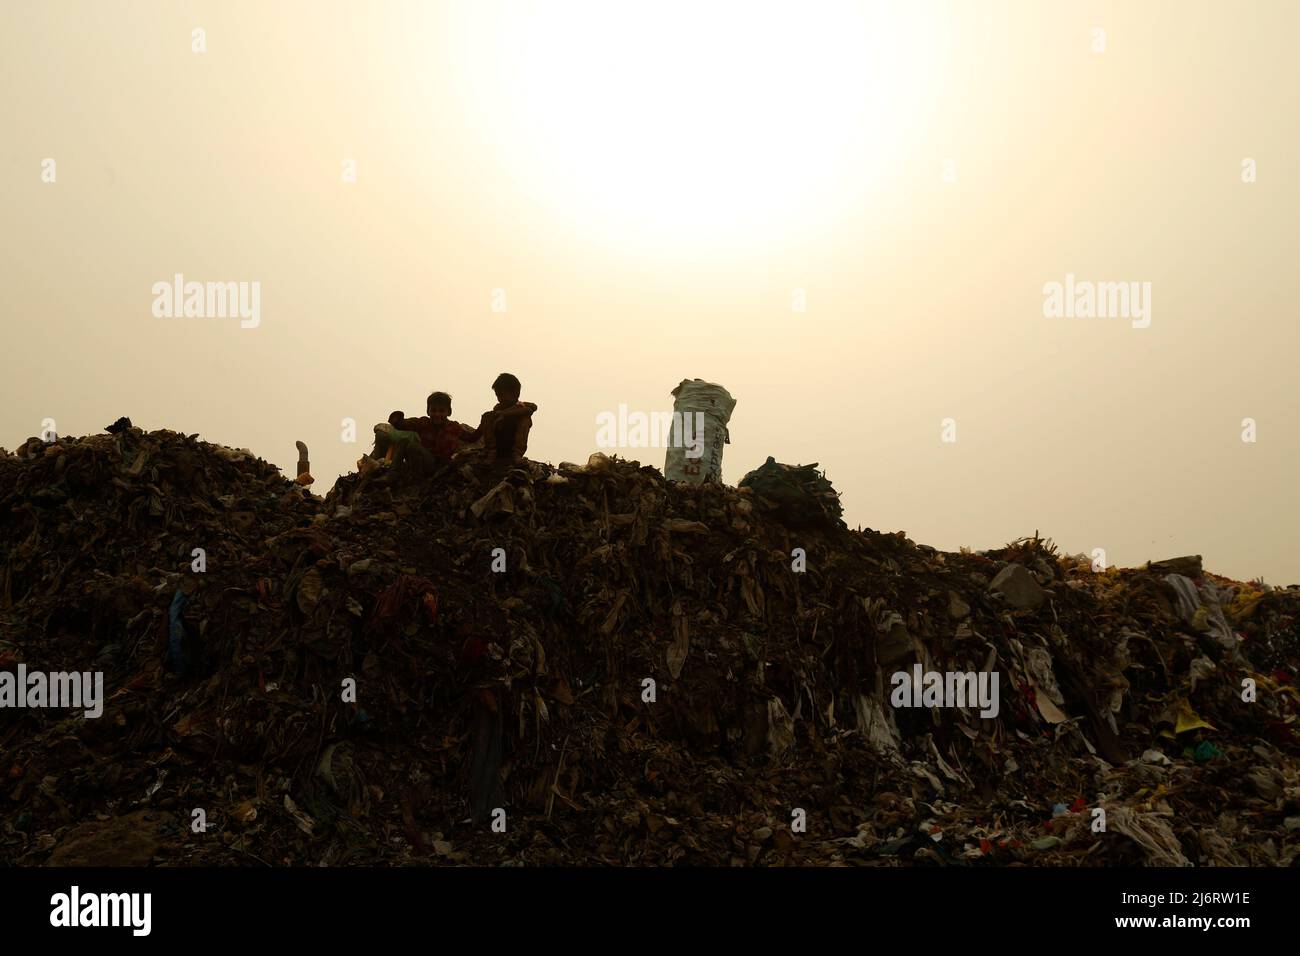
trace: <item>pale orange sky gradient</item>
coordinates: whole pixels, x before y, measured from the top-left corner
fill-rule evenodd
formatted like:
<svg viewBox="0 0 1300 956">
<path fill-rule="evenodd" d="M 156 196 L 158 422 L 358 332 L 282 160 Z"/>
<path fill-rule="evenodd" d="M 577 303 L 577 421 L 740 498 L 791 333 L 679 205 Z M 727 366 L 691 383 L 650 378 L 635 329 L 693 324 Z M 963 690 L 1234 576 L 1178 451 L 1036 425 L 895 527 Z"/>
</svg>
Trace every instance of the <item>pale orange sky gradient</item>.
<svg viewBox="0 0 1300 956">
<path fill-rule="evenodd" d="M 722 383 L 738 400 L 722 472 L 730 483 L 766 459 L 820 463 L 843 495 L 847 520 L 946 549 L 995 547 L 1038 530 L 1072 553 L 1102 547 L 1113 565 L 1199 552 L 1212 571 L 1281 584 L 1300 581 L 1296 492 L 1300 439 L 1297 224 L 1300 219 L 1300 6 L 1289 2 L 976 2 L 825 5 L 602 5 L 597 16 L 571 4 L 70 1 L 0 5 L 0 302 L 5 348 L 0 443 L 11 450 L 53 417 L 61 434 L 94 433 L 119 416 L 252 450 L 292 472 L 295 438 L 309 443 L 318 492 L 354 465 L 372 426 L 396 407 L 417 414 L 432 388 L 453 393 L 456 419 L 476 422 L 498 371 L 514 371 L 538 406 L 530 456 L 583 462 L 595 448 L 595 416 L 605 409 L 669 410 L 671 388 L 688 376 Z M 151 287 L 178 272 L 193 280 L 261 282 L 261 322 L 153 317 Z M 1043 286 L 1070 273 L 1080 280 L 1151 282 L 1152 323 L 1044 317 Z M 359 444 L 340 442 L 342 418 L 357 419 Z M 662 468 L 662 449 L 623 452 Z M 940 442 L 943 418 L 956 420 L 957 442 Z M 506 290 L 508 312 L 491 312 L 493 289 Z M 192 52 L 192 29 L 206 30 L 206 53 Z M 1258 181 L 1242 183 L 1244 158 L 1256 160 Z M 357 182 L 342 182 L 342 160 L 356 160 Z M 1257 442 L 1240 440 L 1246 417 L 1257 421 Z M 56 182 L 42 182 L 44 159 L 56 160 Z"/>
</svg>

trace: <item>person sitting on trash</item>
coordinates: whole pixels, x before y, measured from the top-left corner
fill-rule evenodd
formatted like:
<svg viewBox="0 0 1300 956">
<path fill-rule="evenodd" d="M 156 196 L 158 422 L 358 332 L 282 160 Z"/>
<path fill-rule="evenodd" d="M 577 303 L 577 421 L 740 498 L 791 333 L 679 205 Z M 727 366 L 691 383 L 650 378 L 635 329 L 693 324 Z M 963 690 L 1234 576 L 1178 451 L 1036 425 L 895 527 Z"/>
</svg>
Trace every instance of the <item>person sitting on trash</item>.
<svg viewBox="0 0 1300 956">
<path fill-rule="evenodd" d="M 374 448 L 369 457 L 378 461 L 385 461 L 395 466 L 409 460 L 421 471 L 427 471 L 433 464 L 432 456 L 421 446 L 420 435 L 407 427 L 404 413 L 399 410 L 391 413 L 386 423 L 374 426 Z"/>
<path fill-rule="evenodd" d="M 427 415 L 421 418 L 405 419 L 404 427 L 418 434 L 421 446 L 431 454 L 434 461 L 439 464 L 449 462 L 463 444 L 475 441 L 478 436 L 476 430 L 451 419 L 452 397 L 446 392 L 436 391 L 429 395 L 426 404 Z"/>
<path fill-rule="evenodd" d="M 375 427 L 375 450 L 371 457 L 386 458 L 396 464 L 407 458 L 414 460 L 420 470 L 426 472 L 437 465 L 449 462 L 462 443 L 476 440 L 477 432 L 460 423 L 451 420 L 451 398 L 446 392 L 434 391 L 426 401 L 426 417 L 408 418 L 400 410 L 391 413 L 387 426 L 381 425 Z"/>
<path fill-rule="evenodd" d="M 498 401 L 493 408 L 483 413 L 478 428 L 474 430 L 474 436 L 483 440 L 482 448 L 490 459 L 496 463 L 512 463 L 523 459 L 527 450 L 528 436 L 537 404 L 520 401 L 521 383 L 517 377 L 509 373 L 501 373 L 491 385 Z"/>
</svg>

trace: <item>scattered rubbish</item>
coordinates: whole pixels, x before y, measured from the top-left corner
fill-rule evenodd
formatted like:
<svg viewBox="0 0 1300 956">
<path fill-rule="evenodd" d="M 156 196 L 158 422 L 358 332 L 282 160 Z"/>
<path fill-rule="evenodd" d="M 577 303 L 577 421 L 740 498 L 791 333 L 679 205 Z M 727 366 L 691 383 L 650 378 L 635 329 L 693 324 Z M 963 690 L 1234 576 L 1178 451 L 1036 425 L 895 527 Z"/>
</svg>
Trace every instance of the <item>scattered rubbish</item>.
<svg viewBox="0 0 1300 956">
<path fill-rule="evenodd" d="M 323 499 L 253 454 L 175 432 L 125 428 L 114 433 L 25 444 L 15 455 L 0 451 L 0 670 L 104 671 L 103 716 L 90 720 L 55 709 L 0 710 L 0 865 L 13 864 L 272 865 L 712 865 L 1033 866 L 1295 865 L 1300 853 L 1295 796 L 1300 790 L 1300 589 L 1240 584 L 1182 563 L 1098 572 L 1035 535 L 983 553 L 946 553 L 917 545 L 903 534 L 840 527 L 838 498 L 811 466 L 763 465 L 798 488 L 794 508 L 757 487 L 666 480 L 654 467 L 598 454 L 582 465 L 522 462 L 502 478 L 457 460 L 431 475 L 381 465 L 341 478 Z M 986 718 L 975 705 L 895 708 L 888 697 L 893 673 L 999 674 L 1000 707 Z M 1214 618 L 1195 615 L 1213 605 L 1234 632 L 1230 648 Z M 208 836 L 191 830 L 192 807 L 207 808 Z M 791 569 L 796 548 L 806 556 L 806 573 Z M 1104 807 L 1106 830 L 1090 829 Z"/>
</svg>

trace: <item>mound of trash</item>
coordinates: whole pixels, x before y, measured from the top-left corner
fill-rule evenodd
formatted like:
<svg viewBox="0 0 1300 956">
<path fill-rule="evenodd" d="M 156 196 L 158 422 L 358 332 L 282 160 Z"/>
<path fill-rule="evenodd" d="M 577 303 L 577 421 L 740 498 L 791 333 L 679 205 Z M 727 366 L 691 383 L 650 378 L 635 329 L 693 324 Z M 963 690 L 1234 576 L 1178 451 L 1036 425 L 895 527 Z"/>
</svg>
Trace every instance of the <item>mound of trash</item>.
<svg viewBox="0 0 1300 956">
<path fill-rule="evenodd" d="M 470 457 L 423 478 L 378 465 L 342 479 L 321 499 L 253 455 L 173 432 L 123 427 L 117 434 L 29 442 L 0 464 L 0 863 L 28 865 L 523 865 L 1294 865 L 1300 848 L 1299 589 L 1234 582 L 1204 571 L 1197 557 L 1103 571 L 1035 536 L 986 553 L 943 553 L 896 534 L 843 528 L 835 492 L 814 467 L 783 469 L 755 488 L 668 483 L 655 468 L 595 454 L 585 465 L 526 463 L 503 476 Z M 53 705 L 56 674 L 103 674 L 101 708 Z M 41 696 L 15 678 L 45 674 Z"/>
<path fill-rule="evenodd" d="M 841 517 L 843 509 L 838 494 L 824 474 L 817 471 L 817 464 L 791 466 L 777 462 L 770 455 L 764 465 L 746 474 L 738 484 L 738 488 L 750 490 L 770 510 L 775 512 L 783 523 L 793 526 L 819 525 L 845 527 Z"/>
</svg>

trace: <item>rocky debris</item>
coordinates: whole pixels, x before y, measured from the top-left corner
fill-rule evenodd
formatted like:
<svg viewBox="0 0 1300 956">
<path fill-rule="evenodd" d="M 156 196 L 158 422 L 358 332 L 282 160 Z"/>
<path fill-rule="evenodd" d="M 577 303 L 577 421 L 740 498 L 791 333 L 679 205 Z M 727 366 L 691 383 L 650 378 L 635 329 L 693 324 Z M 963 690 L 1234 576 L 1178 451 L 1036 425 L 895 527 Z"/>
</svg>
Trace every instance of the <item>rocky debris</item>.
<svg viewBox="0 0 1300 956">
<path fill-rule="evenodd" d="M 1300 740 L 1297 735 L 1300 591 L 1244 584 L 1205 574 L 1170 583 L 1193 568 L 1096 571 L 1034 536 L 984 554 L 935 552 L 898 534 L 789 521 L 751 488 L 667 484 L 656 469 L 596 454 L 586 465 L 528 463 L 504 476 L 462 458 L 423 481 L 387 466 L 342 478 L 322 500 L 254 456 L 173 432 L 124 427 L 115 434 L 26 443 L 17 455 L 0 454 L 0 670 L 103 671 L 103 716 L 87 720 L 78 709 L 0 709 L 0 863 L 308 864 L 1123 865 L 1294 865 L 1300 845 Z M 982 718 L 979 705 L 894 708 L 890 677 L 919 665 L 927 672 L 1000 674 L 998 715 Z"/>
<path fill-rule="evenodd" d="M 1008 563 L 999 571 L 990 584 L 988 590 L 1001 598 L 1011 607 L 1024 610 L 1032 610 L 1040 606 L 1045 599 L 1045 594 L 1026 566 L 1016 563 Z"/>
<path fill-rule="evenodd" d="M 948 615 L 954 620 L 962 620 L 970 616 L 971 610 L 970 606 L 954 591 L 949 591 Z"/>
<path fill-rule="evenodd" d="M 1202 556 L 1197 555 L 1162 560 L 1149 563 L 1147 570 L 1152 573 L 1165 575 L 1170 574 L 1176 574 L 1192 578 L 1199 578 L 1203 575 Z"/>
</svg>

